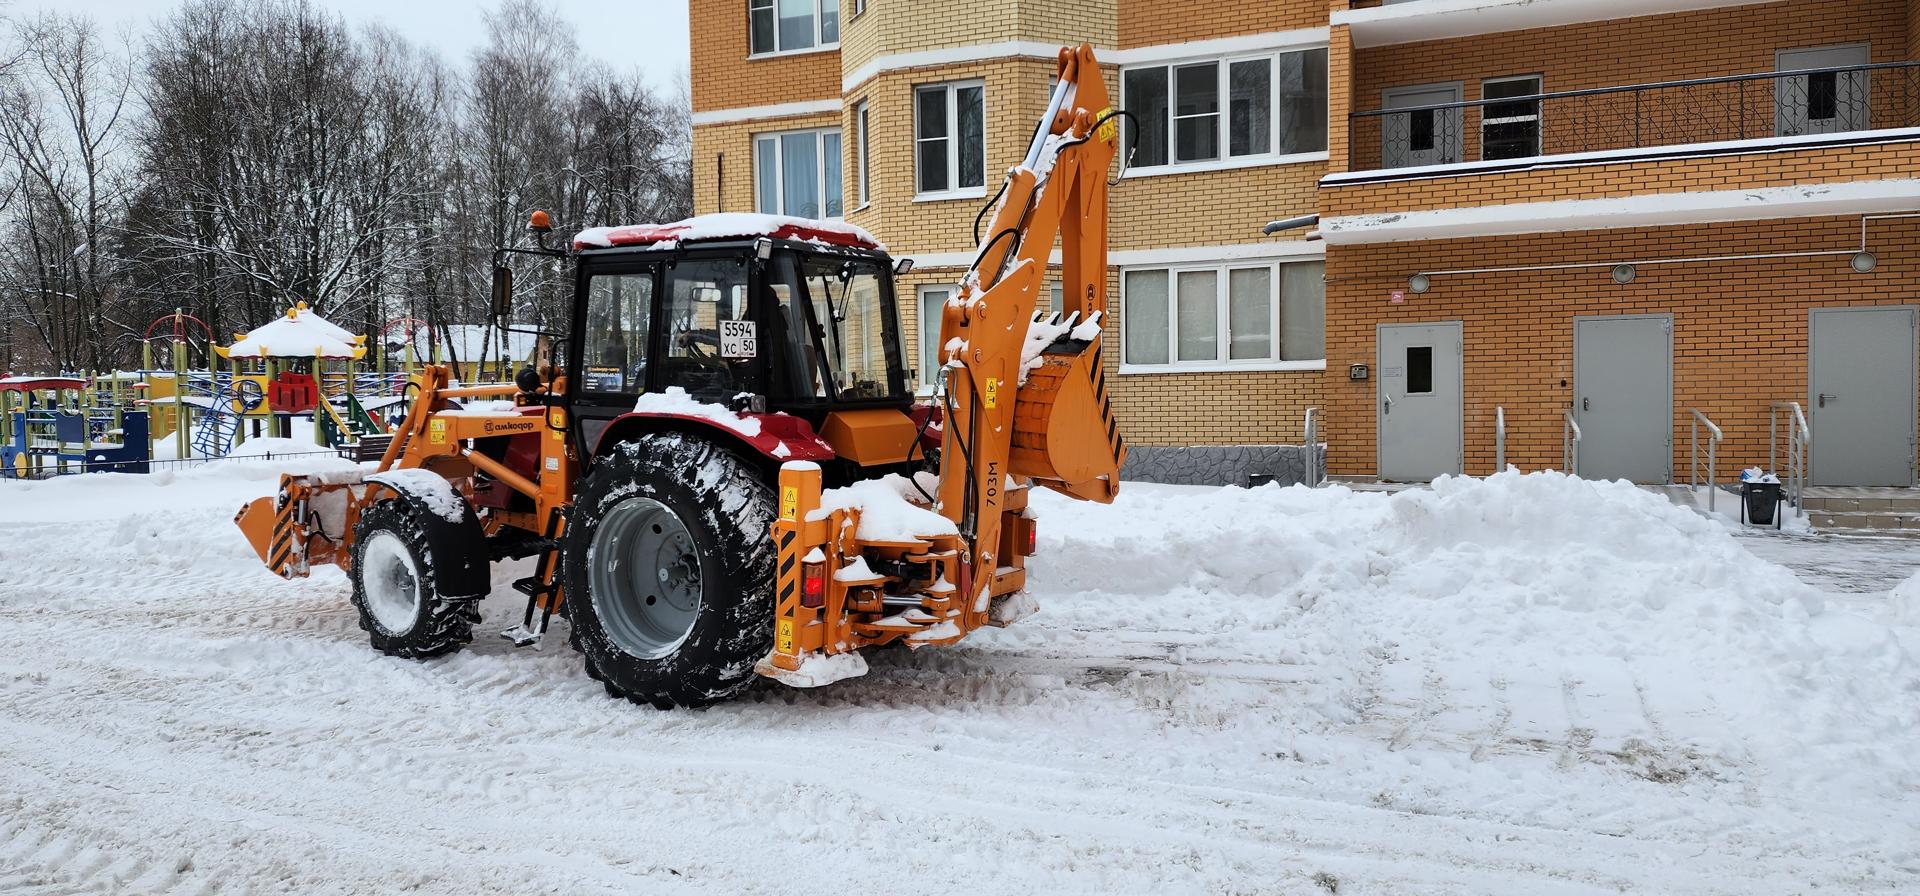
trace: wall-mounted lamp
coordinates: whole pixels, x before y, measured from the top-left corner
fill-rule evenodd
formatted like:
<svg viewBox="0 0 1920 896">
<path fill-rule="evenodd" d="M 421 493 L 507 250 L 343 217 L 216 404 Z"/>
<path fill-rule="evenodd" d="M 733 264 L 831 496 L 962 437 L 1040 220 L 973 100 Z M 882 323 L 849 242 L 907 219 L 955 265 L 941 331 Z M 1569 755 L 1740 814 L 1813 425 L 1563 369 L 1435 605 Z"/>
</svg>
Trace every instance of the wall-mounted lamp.
<svg viewBox="0 0 1920 896">
<path fill-rule="evenodd" d="M 1414 274 L 1409 281 L 1409 290 L 1415 294 L 1426 294 L 1430 288 L 1430 278 L 1425 274 Z"/>
<path fill-rule="evenodd" d="M 1637 269 L 1633 264 L 1616 264 L 1611 270 L 1611 276 L 1614 283 L 1623 285 L 1633 282 L 1637 276 Z"/>
<path fill-rule="evenodd" d="M 1871 252 L 1864 250 L 1853 255 L 1850 261 L 1850 266 L 1855 272 L 1863 274 L 1873 272 L 1877 266 L 1877 257 Z"/>
</svg>

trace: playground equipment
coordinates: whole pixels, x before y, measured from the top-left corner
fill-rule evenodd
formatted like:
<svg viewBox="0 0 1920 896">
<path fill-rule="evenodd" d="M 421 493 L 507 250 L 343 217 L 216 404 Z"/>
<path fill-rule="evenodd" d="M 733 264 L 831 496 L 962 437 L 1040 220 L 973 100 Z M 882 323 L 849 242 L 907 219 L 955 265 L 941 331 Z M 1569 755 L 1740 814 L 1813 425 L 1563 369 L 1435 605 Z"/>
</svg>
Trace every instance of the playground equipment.
<svg viewBox="0 0 1920 896">
<path fill-rule="evenodd" d="M 19 478 L 78 472 L 148 473 L 150 456 L 148 413 L 124 408 L 121 404 L 105 405 L 96 402 L 97 381 L 74 377 L 21 377 L 0 378 L 0 478 Z"/>
</svg>

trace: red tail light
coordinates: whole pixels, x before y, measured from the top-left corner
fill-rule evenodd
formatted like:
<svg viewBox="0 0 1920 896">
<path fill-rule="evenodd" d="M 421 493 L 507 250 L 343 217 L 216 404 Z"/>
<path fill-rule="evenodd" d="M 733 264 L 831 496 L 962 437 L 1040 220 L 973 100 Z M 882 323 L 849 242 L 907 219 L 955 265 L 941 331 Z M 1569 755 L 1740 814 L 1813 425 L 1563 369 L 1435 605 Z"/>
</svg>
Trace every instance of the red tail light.
<svg viewBox="0 0 1920 896">
<path fill-rule="evenodd" d="M 1026 556 L 1032 556 L 1037 554 L 1037 523 L 1032 520 L 1028 520 L 1025 527 L 1026 531 L 1025 548 L 1024 552 Z"/>
<path fill-rule="evenodd" d="M 824 605 L 825 585 L 825 564 L 805 563 L 802 567 L 802 583 L 801 606 L 808 608 L 819 608 Z"/>
</svg>

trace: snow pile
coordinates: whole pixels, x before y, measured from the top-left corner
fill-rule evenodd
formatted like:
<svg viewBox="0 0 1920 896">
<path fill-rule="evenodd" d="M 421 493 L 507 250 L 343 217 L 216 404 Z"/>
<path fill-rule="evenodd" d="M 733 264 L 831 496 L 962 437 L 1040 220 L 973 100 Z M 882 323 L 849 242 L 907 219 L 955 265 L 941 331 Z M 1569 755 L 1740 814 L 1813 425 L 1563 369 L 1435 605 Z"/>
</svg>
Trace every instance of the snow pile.
<svg viewBox="0 0 1920 896">
<path fill-rule="evenodd" d="M 1883 625 L 1824 607 L 1821 595 L 1781 567 L 1758 561 L 1713 522 L 1631 485 L 1509 471 L 1486 480 L 1441 479 L 1432 488 L 1386 496 L 1334 488 L 1125 493 L 1112 507 L 1079 509 L 1072 532 L 1047 527 L 1030 581 L 1039 592 L 1079 590 L 1093 601 L 1044 601 L 1054 625 L 1138 613 L 1147 627 L 1181 625 L 1228 639 L 1276 637 L 1319 676 L 1305 726 L 1355 724 L 1383 704 L 1507 707 L 1483 721 L 1522 741 L 1567 742 L 1622 759 L 1657 751 L 1665 762 L 1732 776 L 1752 766 L 1827 796 L 1920 786 L 1911 731 L 1920 714 L 1920 664 Z"/>
<path fill-rule="evenodd" d="M 718 404 L 702 402 L 692 398 L 683 387 L 667 387 L 663 392 L 649 393 L 640 396 L 633 409 L 637 413 L 651 413 L 702 418 L 713 422 L 748 437 L 759 436 L 762 426 L 758 419 L 739 415 Z"/>
<path fill-rule="evenodd" d="M 1907 626 L 1920 627 L 1920 572 L 1916 574 L 1894 589 L 1890 596 L 1891 615 L 1895 624 Z"/>
<path fill-rule="evenodd" d="M 857 538 L 870 541 L 909 541 L 934 536 L 955 534 L 958 530 L 951 520 L 913 501 L 912 497 L 919 497 L 911 481 L 897 474 L 890 474 L 879 479 L 860 481 L 845 487 L 822 491 L 820 507 L 809 515 L 809 520 L 825 519 L 834 510 L 851 509 L 860 511 Z"/>
<path fill-rule="evenodd" d="M 364 353 L 363 340 L 312 312 L 303 303 L 288 310 L 286 315 L 252 331 L 226 349 L 229 357 L 301 357 L 358 358 Z"/>
</svg>

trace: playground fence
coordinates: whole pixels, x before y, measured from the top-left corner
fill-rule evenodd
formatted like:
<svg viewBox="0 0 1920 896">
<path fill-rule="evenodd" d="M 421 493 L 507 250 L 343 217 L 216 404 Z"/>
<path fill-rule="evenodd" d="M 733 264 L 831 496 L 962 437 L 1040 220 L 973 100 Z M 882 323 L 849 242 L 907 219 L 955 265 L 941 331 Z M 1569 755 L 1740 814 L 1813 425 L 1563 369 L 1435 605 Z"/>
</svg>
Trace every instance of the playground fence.
<svg viewBox="0 0 1920 896">
<path fill-rule="evenodd" d="M 296 458 L 319 457 L 342 457 L 336 450 L 315 450 L 299 452 L 264 452 L 260 454 L 159 460 L 144 461 L 150 473 L 231 461 L 274 461 Z M 50 465 L 38 470 L 29 469 L 18 479 L 45 480 L 67 475 L 74 475 L 94 472 L 93 467 L 110 468 L 116 465 L 109 463 L 97 464 L 70 462 L 61 467 Z"/>
</svg>

